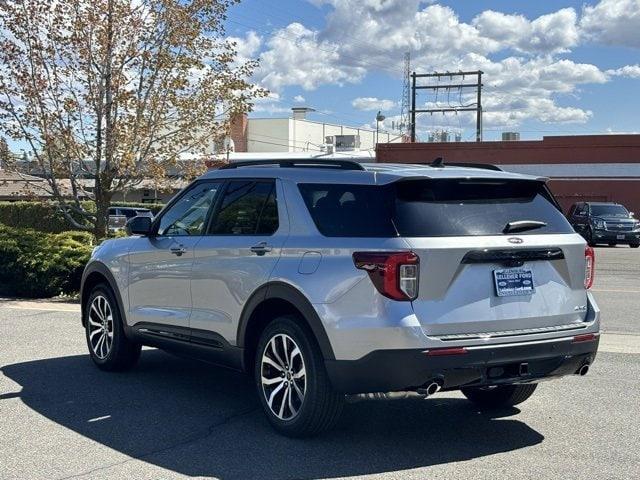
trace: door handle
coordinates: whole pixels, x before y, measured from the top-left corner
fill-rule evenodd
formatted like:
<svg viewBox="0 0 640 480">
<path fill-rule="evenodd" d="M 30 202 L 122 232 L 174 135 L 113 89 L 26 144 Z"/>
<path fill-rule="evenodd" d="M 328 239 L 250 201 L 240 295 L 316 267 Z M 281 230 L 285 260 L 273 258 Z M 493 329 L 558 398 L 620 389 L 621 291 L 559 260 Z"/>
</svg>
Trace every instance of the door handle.
<svg viewBox="0 0 640 480">
<path fill-rule="evenodd" d="M 256 254 L 259 256 L 265 255 L 267 253 L 272 251 L 272 247 L 267 244 L 266 242 L 261 242 L 256 245 L 255 245 L 250 248 L 251 252 Z"/>
<path fill-rule="evenodd" d="M 173 247 L 170 249 L 171 253 L 176 255 L 179 256 L 183 255 L 187 251 L 185 247 L 182 245 L 180 245 L 176 247 Z"/>
</svg>

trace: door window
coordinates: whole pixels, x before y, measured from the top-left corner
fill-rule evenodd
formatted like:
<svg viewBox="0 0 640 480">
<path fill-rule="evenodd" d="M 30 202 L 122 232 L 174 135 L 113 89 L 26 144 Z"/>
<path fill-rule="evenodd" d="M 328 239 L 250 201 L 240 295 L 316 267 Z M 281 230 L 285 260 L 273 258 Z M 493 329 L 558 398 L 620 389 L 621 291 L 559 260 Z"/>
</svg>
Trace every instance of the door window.
<svg viewBox="0 0 640 480">
<path fill-rule="evenodd" d="M 186 236 L 201 235 L 204 227 L 208 212 L 215 199 L 217 193 L 221 186 L 221 182 L 208 182 L 195 185 L 164 213 L 160 219 L 156 235 Z"/>
<path fill-rule="evenodd" d="M 214 235 L 272 235 L 279 227 L 275 182 L 270 180 L 265 181 L 237 180 L 229 182 L 219 209 L 208 232 Z"/>
</svg>

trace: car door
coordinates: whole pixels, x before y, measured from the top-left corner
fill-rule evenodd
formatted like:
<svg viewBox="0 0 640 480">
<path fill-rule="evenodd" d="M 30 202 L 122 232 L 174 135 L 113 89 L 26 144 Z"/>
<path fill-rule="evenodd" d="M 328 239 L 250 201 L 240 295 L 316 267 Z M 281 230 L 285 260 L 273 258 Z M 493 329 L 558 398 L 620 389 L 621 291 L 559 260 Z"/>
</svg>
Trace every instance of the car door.
<svg viewBox="0 0 640 480">
<path fill-rule="evenodd" d="M 289 225 L 280 184 L 274 179 L 229 180 L 212 216 L 207 234 L 196 246 L 192 279 L 193 310 L 191 320 L 192 338 L 211 338 L 210 333 L 215 332 L 231 344 L 235 344 L 238 320 L 243 307 L 252 293 L 267 281 L 279 258 L 281 249 L 288 234 Z"/>
<path fill-rule="evenodd" d="M 129 253 L 129 322 L 133 324 L 141 322 L 152 324 L 170 325 L 184 329 L 188 329 L 192 305 L 190 280 L 193 263 L 195 246 L 201 238 L 207 222 L 209 212 L 222 185 L 221 181 L 200 181 L 191 186 L 154 222 L 151 235 L 135 239 Z"/>
</svg>

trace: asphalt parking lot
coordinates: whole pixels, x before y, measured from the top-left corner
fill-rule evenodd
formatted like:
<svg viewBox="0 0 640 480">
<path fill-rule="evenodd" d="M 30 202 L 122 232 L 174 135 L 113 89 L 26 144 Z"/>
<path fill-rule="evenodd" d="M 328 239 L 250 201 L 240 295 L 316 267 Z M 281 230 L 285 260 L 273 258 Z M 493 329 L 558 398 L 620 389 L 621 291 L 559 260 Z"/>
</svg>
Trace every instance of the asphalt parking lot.
<svg viewBox="0 0 640 480">
<path fill-rule="evenodd" d="M 640 251 L 623 248 L 597 248 L 595 294 L 603 313 L 603 333 L 599 357 L 587 377 L 571 377 L 541 384 L 533 398 L 518 407 L 492 414 L 479 412 L 458 393 L 443 393 L 423 401 L 366 402 L 349 405 L 337 429 L 320 437 L 304 441 L 286 439 L 274 433 L 259 410 L 252 384 L 244 375 L 168 355 L 153 349 L 144 350 L 139 366 L 129 374 L 106 374 L 93 367 L 88 357 L 76 304 L 4 301 L 0 305 L 0 478 L 30 479 L 105 478 L 155 479 L 197 477 L 228 479 L 412 478 L 563 479 L 640 479 Z"/>
</svg>

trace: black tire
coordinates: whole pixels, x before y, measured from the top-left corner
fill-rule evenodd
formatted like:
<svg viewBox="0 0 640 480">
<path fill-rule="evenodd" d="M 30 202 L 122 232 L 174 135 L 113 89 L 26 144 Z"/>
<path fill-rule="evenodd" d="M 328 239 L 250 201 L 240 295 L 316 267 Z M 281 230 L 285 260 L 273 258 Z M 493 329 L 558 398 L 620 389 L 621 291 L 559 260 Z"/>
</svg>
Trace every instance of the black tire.
<svg viewBox="0 0 640 480">
<path fill-rule="evenodd" d="M 593 247 L 597 246 L 596 245 L 594 242 L 593 237 L 593 233 L 591 229 L 589 228 L 586 235 L 586 239 L 588 246 Z"/>
<path fill-rule="evenodd" d="M 519 384 L 517 385 L 504 385 L 486 388 L 465 388 L 461 389 L 462 393 L 472 402 L 477 405 L 484 408 L 502 408 L 517 405 L 527 400 L 533 394 L 537 387 L 537 384 Z"/>
<path fill-rule="evenodd" d="M 631 244 L 629 245 L 631 249 L 632 248 L 638 248 L 640 247 L 640 243 L 636 244 Z"/>
<path fill-rule="evenodd" d="M 344 395 L 333 390 L 324 365 L 324 359 L 311 331 L 294 316 L 283 316 L 275 319 L 267 325 L 261 336 L 256 350 L 254 374 L 259 399 L 265 413 L 272 426 L 281 434 L 291 437 L 309 437 L 331 428 L 339 420 L 344 404 Z M 262 377 L 264 372 L 266 378 L 277 377 L 284 374 L 280 369 L 276 370 L 269 366 L 263 366 L 263 356 L 267 347 L 273 348 L 272 339 L 275 343 L 282 341 L 284 335 L 290 337 L 284 341 L 293 350 L 296 345 L 302 358 L 294 360 L 294 353 L 290 355 L 292 373 L 296 369 L 300 370 L 302 365 L 306 371 L 303 384 L 287 376 L 282 381 L 289 379 L 290 383 L 272 398 L 272 404 L 277 411 L 278 401 L 285 402 L 287 389 L 291 389 L 289 403 L 293 397 L 299 402 L 300 398 L 293 389 L 294 382 L 304 388 L 302 400 L 297 406 L 296 414 L 287 407 L 284 413 L 291 414 L 291 418 L 281 418 L 270 408 L 267 397 L 281 384 L 263 386 Z M 268 356 L 274 357 L 270 349 Z M 279 356 L 283 357 L 281 348 Z"/>
<path fill-rule="evenodd" d="M 141 345 L 132 341 L 126 337 L 123 326 L 121 314 L 111 288 L 105 284 L 99 284 L 93 288 L 83 312 L 87 345 L 92 360 L 98 368 L 107 371 L 124 371 L 133 367 L 139 359 L 141 351 Z M 94 347 L 102 333 L 96 331 L 96 322 L 100 321 L 99 313 L 92 310 L 92 306 L 98 297 L 105 299 L 111 312 L 110 326 L 105 328 L 112 334 L 111 341 L 106 350 Z"/>
</svg>

